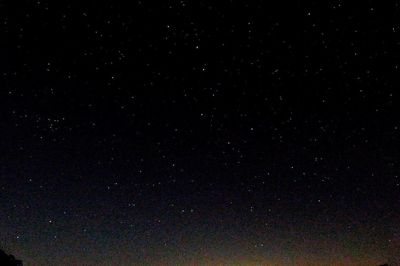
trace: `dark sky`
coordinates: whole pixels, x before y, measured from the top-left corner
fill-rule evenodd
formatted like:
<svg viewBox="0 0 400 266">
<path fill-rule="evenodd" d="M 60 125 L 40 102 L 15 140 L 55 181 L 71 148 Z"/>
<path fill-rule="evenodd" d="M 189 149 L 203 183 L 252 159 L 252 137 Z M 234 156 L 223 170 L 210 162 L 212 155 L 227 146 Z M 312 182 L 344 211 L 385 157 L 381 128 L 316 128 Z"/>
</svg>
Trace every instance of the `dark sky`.
<svg viewBox="0 0 400 266">
<path fill-rule="evenodd" d="M 400 151 L 400 122 L 396 99 L 399 92 L 395 82 L 400 76 L 400 7 L 393 0 L 378 6 L 369 1 L 353 7 L 343 1 L 314 1 L 273 4 L 269 1 L 176 1 L 119 3 L 115 1 L 4 1 L 0 1 L 0 247 L 30 265 L 344 265 L 374 265 L 397 260 L 400 254 Z"/>
</svg>

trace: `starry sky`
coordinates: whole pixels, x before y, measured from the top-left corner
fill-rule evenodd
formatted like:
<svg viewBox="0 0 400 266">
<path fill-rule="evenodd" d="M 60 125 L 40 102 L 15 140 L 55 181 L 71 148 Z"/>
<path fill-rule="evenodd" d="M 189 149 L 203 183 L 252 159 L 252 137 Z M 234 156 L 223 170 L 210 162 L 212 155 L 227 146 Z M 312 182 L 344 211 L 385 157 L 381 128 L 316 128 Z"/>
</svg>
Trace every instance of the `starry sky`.
<svg viewBox="0 0 400 266">
<path fill-rule="evenodd" d="M 396 81 L 400 75 L 400 1 L 386 1 L 379 6 L 368 0 L 356 6 L 340 0 L 273 3 L 276 1 L 204 1 L 168 0 L 161 3 L 142 1 L 90 1 L 0 0 L 0 248 L 24 261 L 25 265 L 258 265 L 360 265 L 372 265 L 399 260 L 400 240 L 400 151 L 400 123 L 396 101 Z"/>
</svg>

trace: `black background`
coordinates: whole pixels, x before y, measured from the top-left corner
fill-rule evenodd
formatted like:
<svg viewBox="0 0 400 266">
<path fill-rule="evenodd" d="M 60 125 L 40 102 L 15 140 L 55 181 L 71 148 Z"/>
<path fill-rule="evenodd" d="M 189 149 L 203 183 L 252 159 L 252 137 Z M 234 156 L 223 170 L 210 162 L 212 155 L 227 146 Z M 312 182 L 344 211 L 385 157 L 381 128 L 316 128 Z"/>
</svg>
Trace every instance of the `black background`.
<svg viewBox="0 0 400 266">
<path fill-rule="evenodd" d="M 322 259 L 340 263 L 346 257 L 348 265 L 362 265 L 393 260 L 399 247 L 399 232 L 396 225 L 399 221 L 399 123 L 396 105 L 396 81 L 399 74 L 399 6 L 391 1 L 379 6 L 370 1 L 354 6 L 339 1 L 271 4 L 264 1 L 199 1 L 195 3 L 182 1 L 120 3 L 113 1 L 1 1 L 0 70 L 0 176 L 0 214 L 1 246 L 33 265 L 68 265 L 77 260 L 84 264 L 158 265 L 202 263 L 204 257 L 220 258 L 223 263 L 258 261 L 258 265 L 286 265 L 289 261 L 307 265 L 332 265 Z"/>
</svg>

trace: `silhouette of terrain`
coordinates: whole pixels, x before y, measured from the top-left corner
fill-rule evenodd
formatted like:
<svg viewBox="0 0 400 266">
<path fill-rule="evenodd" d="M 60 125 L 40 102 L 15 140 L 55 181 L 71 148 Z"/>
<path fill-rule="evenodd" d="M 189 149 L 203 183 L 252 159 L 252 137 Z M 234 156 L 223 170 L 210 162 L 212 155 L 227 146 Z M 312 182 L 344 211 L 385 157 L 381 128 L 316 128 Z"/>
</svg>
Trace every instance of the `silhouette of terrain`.
<svg viewBox="0 0 400 266">
<path fill-rule="evenodd" d="M 14 256 L 10 254 L 6 254 L 3 250 L 0 249 L 0 266 L 23 266 L 23 264 L 21 260 L 16 260 Z M 378 266 L 388 266 L 390 265 L 386 263 L 385 264 L 381 264 Z"/>
<path fill-rule="evenodd" d="M 9 255 L 7 254 L 2 250 L 0 250 L 0 265 L 3 266 L 22 266 L 23 264 L 21 260 L 17 260 L 13 255 Z"/>
</svg>

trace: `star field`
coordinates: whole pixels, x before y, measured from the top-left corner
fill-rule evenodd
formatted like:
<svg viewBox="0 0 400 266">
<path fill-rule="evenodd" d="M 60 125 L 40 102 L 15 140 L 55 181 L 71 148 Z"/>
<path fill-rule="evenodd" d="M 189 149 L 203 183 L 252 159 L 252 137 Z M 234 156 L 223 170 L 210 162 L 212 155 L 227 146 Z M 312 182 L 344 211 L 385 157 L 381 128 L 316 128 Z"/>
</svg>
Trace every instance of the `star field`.
<svg viewBox="0 0 400 266">
<path fill-rule="evenodd" d="M 400 258 L 400 190 L 399 165 L 400 123 L 397 110 L 397 80 L 400 73 L 399 48 L 400 42 L 399 3 L 395 1 L 378 5 L 368 1 L 357 6 L 341 1 L 278 4 L 270 1 L 197 1 L 166 1 L 162 3 L 101 1 L 3 1 L 0 7 L 0 247 L 30 265 L 373 265 L 398 262 Z"/>
</svg>

